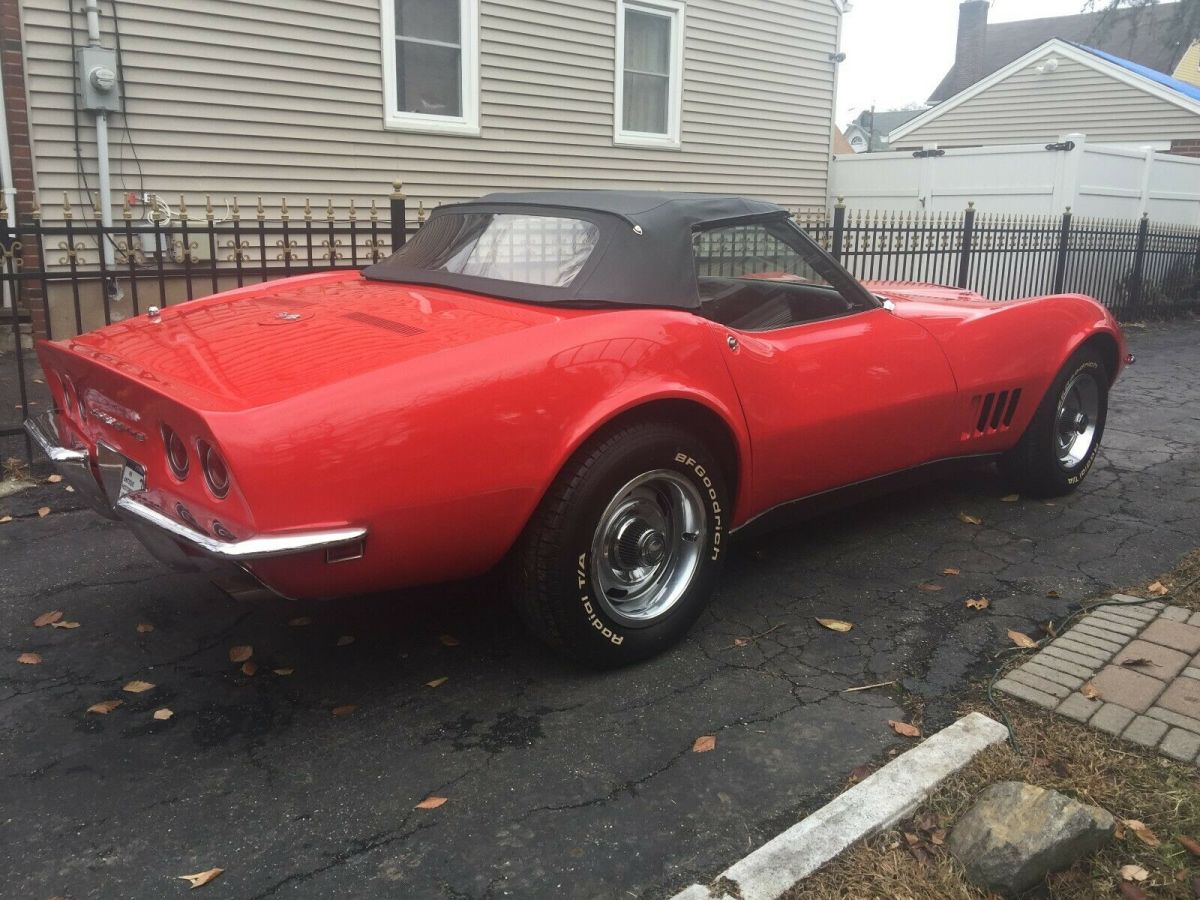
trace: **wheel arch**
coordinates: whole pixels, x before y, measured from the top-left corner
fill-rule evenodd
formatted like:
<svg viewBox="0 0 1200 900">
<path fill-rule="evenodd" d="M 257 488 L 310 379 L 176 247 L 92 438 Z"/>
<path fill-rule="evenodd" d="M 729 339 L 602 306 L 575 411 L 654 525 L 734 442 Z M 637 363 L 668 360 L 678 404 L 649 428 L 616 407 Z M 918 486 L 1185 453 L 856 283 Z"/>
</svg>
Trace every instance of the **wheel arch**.
<svg viewBox="0 0 1200 900">
<path fill-rule="evenodd" d="M 694 397 L 669 396 L 645 399 L 612 412 L 595 423 L 577 438 L 555 472 L 555 477 L 579 449 L 597 436 L 639 421 L 670 422 L 695 433 L 706 441 L 717 456 L 717 461 L 730 483 L 730 494 L 734 499 L 733 520 L 736 520 L 741 492 L 749 482 L 748 449 L 728 418 L 712 406 Z"/>
<path fill-rule="evenodd" d="M 1067 356 L 1069 357 L 1082 349 L 1096 349 L 1105 365 L 1110 388 L 1115 381 L 1121 368 L 1120 349 L 1117 339 L 1107 331 L 1098 331 L 1085 338 L 1076 345 Z"/>
</svg>

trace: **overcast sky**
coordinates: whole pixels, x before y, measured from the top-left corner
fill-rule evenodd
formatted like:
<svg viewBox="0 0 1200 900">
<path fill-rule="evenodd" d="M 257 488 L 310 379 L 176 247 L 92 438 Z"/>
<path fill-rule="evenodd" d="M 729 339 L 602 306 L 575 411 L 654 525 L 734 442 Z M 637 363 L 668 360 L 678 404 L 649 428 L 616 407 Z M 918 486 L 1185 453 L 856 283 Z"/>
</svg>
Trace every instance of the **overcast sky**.
<svg viewBox="0 0 1200 900">
<path fill-rule="evenodd" d="M 878 110 L 894 109 L 925 101 L 954 62 L 959 0 L 853 0 L 852 11 L 845 16 L 842 47 L 848 58 L 839 71 L 838 124 L 844 127 L 864 109 L 875 105 Z M 997 22 L 1073 14 L 1082 11 L 1085 0 L 993 0 L 988 21 Z"/>
</svg>

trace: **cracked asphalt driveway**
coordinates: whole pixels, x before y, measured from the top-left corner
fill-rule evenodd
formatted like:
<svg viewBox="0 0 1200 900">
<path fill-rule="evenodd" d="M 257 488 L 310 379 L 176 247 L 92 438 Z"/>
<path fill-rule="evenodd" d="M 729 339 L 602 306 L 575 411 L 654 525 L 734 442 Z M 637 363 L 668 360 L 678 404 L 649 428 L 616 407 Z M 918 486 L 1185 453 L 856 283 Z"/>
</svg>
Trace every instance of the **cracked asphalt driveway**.
<svg viewBox="0 0 1200 900">
<path fill-rule="evenodd" d="M 947 724 L 969 679 L 986 674 L 1008 628 L 1027 628 L 1103 591 L 1145 581 L 1200 542 L 1200 324 L 1182 323 L 1133 331 L 1130 344 L 1141 360 L 1116 387 L 1101 461 L 1078 495 L 1055 502 L 1001 502 L 1006 490 L 992 470 L 902 493 L 736 546 L 715 603 L 685 643 L 657 660 L 612 674 L 581 671 L 529 640 L 489 580 L 330 604 L 230 598 L 200 575 L 175 574 L 157 565 L 123 529 L 86 511 L 59 485 L 46 485 L 0 501 L 0 568 L 0 775 L 0 882 L 9 896 L 162 897 L 189 890 L 179 875 L 222 866 L 205 896 L 660 897 L 714 874 L 836 792 L 850 769 L 903 745 L 885 723 L 921 707 L 928 731 Z M 74 630 L 31 627 L 36 615 L 55 608 L 82 625 Z M 235 644 L 253 644 L 258 673 L 245 676 L 227 655 Z M 845 618 L 857 626 L 848 635 L 823 630 L 813 617 Z M 89 705 L 113 697 L 126 702 L 107 716 L 84 713 Z M 987 613 L 968 611 L 962 601 L 982 593 L 993 601 Z M 716 735 L 715 751 L 691 753 L 697 735 Z M 894 680 L 897 687 L 843 694 L 848 687 Z M 132 678 L 156 685 L 141 695 L 120 690 Z M 430 794 L 449 798 L 436 810 L 413 809 Z M 25 650 L 41 654 L 40 666 L 17 664 Z M 161 706 L 175 711 L 166 722 L 151 717 Z M 982 518 L 982 526 L 962 522 L 960 511 Z"/>
</svg>

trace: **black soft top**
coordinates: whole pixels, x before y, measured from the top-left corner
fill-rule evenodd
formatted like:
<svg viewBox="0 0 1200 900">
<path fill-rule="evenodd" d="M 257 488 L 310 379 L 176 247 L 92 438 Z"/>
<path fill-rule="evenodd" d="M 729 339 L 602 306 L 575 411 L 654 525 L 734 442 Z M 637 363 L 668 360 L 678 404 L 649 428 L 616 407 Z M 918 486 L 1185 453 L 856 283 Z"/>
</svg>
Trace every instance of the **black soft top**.
<svg viewBox="0 0 1200 900">
<path fill-rule="evenodd" d="M 772 203 L 738 197 L 695 193 L 640 191 L 570 190 L 489 194 L 475 201 L 440 206 L 431 213 L 430 222 L 440 216 L 470 214 L 511 214 L 552 215 L 586 220 L 596 225 L 601 233 L 592 253 L 574 281 L 568 287 L 550 287 L 413 267 L 400 253 L 366 268 L 362 274 L 368 279 L 438 285 L 520 301 L 588 306 L 615 304 L 693 309 L 700 307 L 691 237 L 695 228 L 744 220 L 787 219 L 788 211 Z"/>
</svg>

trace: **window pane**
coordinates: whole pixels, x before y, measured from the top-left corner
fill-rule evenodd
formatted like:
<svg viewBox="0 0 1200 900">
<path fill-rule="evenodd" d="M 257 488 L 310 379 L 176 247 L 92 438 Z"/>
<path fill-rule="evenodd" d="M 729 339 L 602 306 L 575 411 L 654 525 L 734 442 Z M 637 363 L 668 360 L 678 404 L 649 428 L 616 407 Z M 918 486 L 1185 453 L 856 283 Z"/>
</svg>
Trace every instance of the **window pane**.
<svg viewBox="0 0 1200 900">
<path fill-rule="evenodd" d="M 462 116 L 460 78 L 461 50 L 453 48 L 396 40 L 397 99 L 400 112 L 411 112 L 431 115 Z"/>
<path fill-rule="evenodd" d="M 698 276 L 721 276 L 731 278 L 763 278 L 787 282 L 801 281 L 823 285 L 829 284 L 795 248 L 786 243 L 776 234 L 774 225 L 755 224 L 720 228 L 698 233 L 692 238 Z"/>
<path fill-rule="evenodd" d="M 672 21 L 670 17 L 628 10 L 625 16 L 625 57 L 624 66 L 627 74 L 631 71 L 667 75 L 670 70 L 670 53 Z"/>
<path fill-rule="evenodd" d="M 576 219 L 533 215 L 485 214 L 446 214 L 433 217 L 392 259 L 398 269 L 420 269 L 553 287 L 568 287 L 587 261 L 599 237 L 599 229 L 592 223 Z"/>
<path fill-rule="evenodd" d="M 628 131 L 667 135 L 670 81 L 669 77 L 626 72 L 624 78 L 623 107 L 623 118 L 622 129 Z"/>
<path fill-rule="evenodd" d="M 395 24 L 397 36 L 411 37 L 452 43 L 456 45 L 460 44 L 460 28 L 459 24 L 460 0 L 395 0 Z"/>
</svg>

